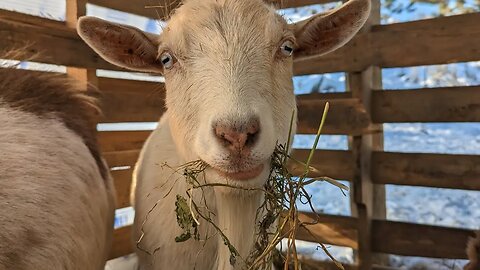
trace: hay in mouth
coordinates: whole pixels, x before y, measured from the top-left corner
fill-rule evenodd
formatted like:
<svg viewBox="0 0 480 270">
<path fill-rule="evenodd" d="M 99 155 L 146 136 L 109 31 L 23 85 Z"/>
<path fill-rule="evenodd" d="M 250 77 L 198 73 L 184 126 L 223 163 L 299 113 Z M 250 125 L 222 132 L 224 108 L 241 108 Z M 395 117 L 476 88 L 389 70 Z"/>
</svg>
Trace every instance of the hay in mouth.
<svg viewBox="0 0 480 270">
<path fill-rule="evenodd" d="M 179 167 L 174 171 L 184 176 L 189 188 L 185 191 L 186 197 L 177 193 L 176 207 L 177 222 L 183 233 L 175 238 L 175 242 L 182 242 L 191 239 L 198 241 L 202 238 L 198 231 L 198 227 L 201 223 L 206 222 L 212 225 L 230 251 L 230 263 L 233 265 L 241 261 L 246 269 L 272 269 L 273 262 L 279 258 L 277 249 L 281 244 L 282 239 L 287 238 L 287 244 L 285 252 L 279 255 L 283 265 L 295 269 L 301 269 L 299 258 L 295 243 L 297 232 L 301 228 L 316 239 L 315 235 L 310 231 L 309 226 L 317 224 L 319 217 L 312 204 L 313 196 L 308 193 L 305 187 L 319 181 L 324 181 L 334 185 L 344 191 L 348 191 L 348 187 L 328 177 L 307 178 L 309 172 L 318 172 L 318 170 L 310 166 L 330 105 L 326 104 L 314 143 L 311 149 L 308 159 L 304 162 L 296 160 L 291 156 L 289 147 L 292 130 L 289 131 L 289 141 L 285 144 L 277 144 L 271 159 L 271 167 L 269 177 L 262 188 L 254 188 L 235 186 L 223 183 L 207 183 L 198 181 L 200 177 L 209 166 L 201 160 L 190 162 Z M 219 186 L 247 191 L 260 191 L 264 193 L 264 200 L 261 206 L 257 209 L 258 231 L 255 237 L 254 249 L 247 258 L 242 258 L 239 253 L 219 227 L 215 223 L 212 218 L 215 214 L 204 205 L 198 205 L 193 199 L 193 191 L 199 189 L 203 192 L 203 188 Z M 317 216 L 316 220 L 309 222 L 300 221 L 298 207 L 299 203 L 307 205 L 313 213 Z M 290 172 L 288 162 L 303 166 L 304 173 L 296 177 Z M 323 250 L 341 270 L 345 268 L 330 254 L 325 245 L 317 241 Z M 142 224 L 142 234 L 137 243 L 138 248 L 151 255 L 157 251 L 150 252 L 140 248 L 140 244 L 144 236 Z M 294 120 L 293 113 L 290 125 L 291 128 Z M 148 212 L 153 211 L 156 205 Z M 148 214 L 143 223 L 145 224 Z"/>
</svg>

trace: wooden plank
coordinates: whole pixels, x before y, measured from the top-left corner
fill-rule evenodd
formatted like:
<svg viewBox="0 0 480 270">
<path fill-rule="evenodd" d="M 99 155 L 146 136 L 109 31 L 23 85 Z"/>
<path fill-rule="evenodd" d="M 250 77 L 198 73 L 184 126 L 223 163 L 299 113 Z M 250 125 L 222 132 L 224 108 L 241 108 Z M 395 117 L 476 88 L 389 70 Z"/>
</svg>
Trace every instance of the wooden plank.
<svg viewBox="0 0 480 270">
<path fill-rule="evenodd" d="M 301 270 L 339 270 L 338 266 L 336 266 L 333 262 L 327 261 L 320 261 L 312 259 L 306 258 L 301 257 L 300 260 L 302 266 Z M 387 267 L 385 266 L 373 265 L 372 270 L 400 270 L 399 268 Z M 357 265 L 343 264 L 342 264 L 345 270 L 357 270 L 359 269 Z M 317 252 L 321 252 L 323 251 L 319 251 Z"/>
<path fill-rule="evenodd" d="M 466 86 L 464 87 L 432 88 L 428 89 L 402 90 L 375 91 L 373 97 L 373 121 L 377 123 L 396 122 L 480 122 L 480 86 Z"/>
<path fill-rule="evenodd" d="M 116 209 L 124 208 L 130 206 L 130 196 L 131 184 L 132 180 L 133 168 L 123 170 L 114 170 L 110 172 L 114 180 L 114 184 L 116 189 L 117 195 L 117 202 Z"/>
<path fill-rule="evenodd" d="M 309 177 L 316 177 L 327 176 L 335 179 L 352 181 L 353 177 L 353 165 L 352 153 L 348 151 L 326 150 L 316 150 L 310 165 L 312 166 L 320 171 L 320 173 L 311 173 Z M 305 162 L 307 160 L 310 150 L 304 149 L 294 149 L 292 153 L 293 158 L 299 161 Z M 289 163 L 289 168 L 291 173 L 298 176 L 304 173 L 304 166 L 293 161 Z"/>
<path fill-rule="evenodd" d="M 130 150 L 134 150 L 141 149 L 145 141 L 148 137 L 152 131 L 106 131 L 104 132 L 98 132 L 98 136 L 97 136 L 101 150 L 104 152 L 119 151 Z"/>
<path fill-rule="evenodd" d="M 302 240 L 312 242 L 319 242 L 327 244 L 350 247 L 355 249 L 358 248 L 357 222 L 356 218 L 345 216 L 337 216 L 321 214 L 317 217 L 315 214 L 307 212 L 301 212 L 298 219 L 302 222 L 313 222 L 317 221 L 318 223 L 314 225 L 308 225 L 308 229 L 312 234 L 304 229 L 300 228 L 297 233 L 297 240 Z M 288 231 L 289 227 L 285 229 Z"/>
<path fill-rule="evenodd" d="M 110 167 L 117 167 L 130 166 L 131 168 L 127 169 L 111 171 L 117 191 L 118 208 L 126 207 L 130 205 L 129 196 L 133 170 L 133 167 L 137 161 L 140 150 L 136 149 L 137 150 L 131 150 L 104 152 L 103 155 Z M 345 180 L 351 179 L 353 172 L 353 165 L 351 161 L 351 152 L 345 151 L 317 150 L 312 161 L 311 165 L 319 170 L 322 174 L 311 174 L 310 177 L 327 176 L 338 179 Z M 294 150 L 293 155 L 297 160 L 306 160 L 309 150 Z M 304 172 L 302 167 L 294 164 L 290 164 L 291 171 L 294 175 L 299 176 Z"/>
<path fill-rule="evenodd" d="M 74 29 L 54 23 L 49 22 L 44 24 L 41 23 L 37 24 L 38 20 L 32 20 L 30 16 L 18 13 L 18 21 L 10 20 L 11 15 L 4 17 L 0 17 L 0 35 L 3 37 L 0 40 L 0 52 L 9 51 L 16 48 L 26 47 L 25 54 L 20 56 L 17 60 L 26 60 L 35 61 L 50 64 L 72 66 L 72 67 L 95 68 L 122 70 L 122 69 L 108 63 L 102 59 L 79 38 Z"/>
<path fill-rule="evenodd" d="M 468 237 L 474 237 L 473 231 L 462 229 L 450 228 L 399 222 L 374 220 L 373 225 L 373 235 L 372 248 L 377 252 L 387 253 L 408 256 L 414 256 L 449 259 L 466 259 L 465 249 Z"/>
<path fill-rule="evenodd" d="M 165 91 L 164 84 L 155 82 L 127 80 L 123 79 L 99 78 L 99 88 L 102 93 L 102 109 L 104 116 L 101 122 L 109 123 L 116 122 L 147 122 L 158 121 L 165 110 Z"/>
<path fill-rule="evenodd" d="M 67 67 L 67 74 L 69 77 L 77 80 L 80 86 L 83 91 L 87 91 L 91 86 L 98 87 L 98 80 L 96 74 L 96 69 L 92 68 L 87 69 L 83 68 L 71 67 Z M 66 20 L 65 22 L 66 26 L 72 29 L 76 29 L 77 24 L 79 18 L 87 14 L 86 9 L 86 0 L 71 0 L 66 2 Z"/>
<path fill-rule="evenodd" d="M 327 150 L 317 150 L 310 164 L 321 172 L 317 173 L 311 173 L 308 177 L 315 177 L 326 176 L 341 180 L 351 180 L 353 176 L 353 162 L 351 152 L 347 151 Z M 134 166 L 138 158 L 140 151 L 138 148 L 133 150 L 115 151 L 106 152 L 102 153 L 110 168 L 111 167 Z M 301 161 L 306 161 L 310 150 L 304 149 L 294 149 L 292 155 L 294 159 Z M 289 168 L 291 173 L 298 176 L 304 173 L 304 167 L 300 164 L 293 161 L 289 163 Z"/>
<path fill-rule="evenodd" d="M 381 185 L 373 185 L 371 172 L 372 164 L 371 156 L 373 151 L 383 149 L 383 126 L 369 123 L 372 129 L 378 131 L 372 134 L 362 134 L 358 136 L 349 137 L 349 144 L 352 151 L 354 163 L 354 175 L 351 187 L 351 203 L 352 215 L 358 217 L 358 249 L 354 254 L 355 260 L 359 267 L 359 270 L 371 270 L 374 263 L 386 264 L 389 259 L 373 253 L 371 248 L 372 234 L 372 222 L 373 218 L 386 218 L 386 210 L 385 187 Z M 347 89 L 352 92 L 352 96 L 359 99 L 367 112 L 370 122 L 372 115 L 372 101 L 373 89 L 381 89 L 382 81 L 382 70 L 371 61 L 366 61 L 363 69 L 359 71 L 347 73 Z M 359 40 L 362 41 L 362 35 L 370 35 L 373 27 L 381 23 L 381 4 L 379 0 L 372 0 L 372 8 L 368 20 L 360 31 Z M 353 41 L 352 46 L 356 46 L 355 41 Z M 351 56 L 358 57 L 356 54 Z"/>
<path fill-rule="evenodd" d="M 384 67 L 396 67 L 439 64 L 480 60 L 480 48 L 478 45 L 480 42 L 480 13 L 476 13 L 466 14 L 402 23 L 381 26 L 377 25 L 372 28 L 372 33 L 371 40 L 374 40 L 373 47 L 373 57 L 378 60 L 378 65 Z"/>
<path fill-rule="evenodd" d="M 102 107 L 105 117 L 101 122 L 145 122 L 158 121 L 160 117 L 165 110 L 165 93 L 164 84 L 151 82 L 104 78 L 99 78 L 99 87 L 104 95 Z M 315 134 L 318 127 L 325 102 L 329 100 L 331 109 L 327 118 L 323 134 L 358 134 L 375 132 L 369 127 L 370 119 L 357 99 L 346 98 L 338 98 L 348 96 L 348 94 L 317 94 L 315 95 L 303 95 L 298 97 L 299 119 L 297 133 L 302 134 Z"/>
<path fill-rule="evenodd" d="M 177 8 L 181 4 L 181 0 L 173 0 L 157 1 L 147 0 L 137 1 L 133 3 L 128 1 L 95 0 L 87 0 L 92 4 L 133 14 L 157 20 L 165 20 L 169 16 L 170 12 Z M 268 0 L 267 2 L 274 4 L 281 8 L 289 8 L 317 4 L 324 4 L 334 2 L 336 0 Z"/>
<path fill-rule="evenodd" d="M 294 59 L 294 71 L 296 75 L 301 75 L 344 71 L 353 72 L 363 70 L 370 65 L 382 67 L 400 67 L 424 65 L 430 65 L 459 62 L 476 61 L 480 60 L 480 24 L 480 13 L 473 13 L 386 25 L 373 25 L 371 32 L 359 34 L 342 48 L 332 53 L 322 56 Z"/>
<path fill-rule="evenodd" d="M 27 14 L 8 10 L 0 9 L 0 19 L 3 20 L 7 20 L 20 22 L 25 24 L 36 25 L 40 25 L 51 28 L 64 29 L 65 29 L 66 23 L 62 21 L 59 21 Z"/>
<path fill-rule="evenodd" d="M 480 60 L 480 27 L 477 23 L 480 19 L 480 13 L 474 13 L 388 25 L 377 25 L 372 27 L 372 31 L 364 33 L 358 35 L 344 47 L 332 53 L 322 56 L 295 59 L 294 70 L 296 75 L 300 75 L 344 71 L 352 72 L 364 70 L 367 66 L 372 65 L 383 67 L 395 67 L 438 64 Z M 0 41 L 0 48 L 5 50 L 34 42 L 28 51 L 30 55 L 41 52 L 36 61 L 53 64 L 72 66 L 77 67 L 122 70 L 103 60 L 82 42 L 72 29 L 53 27 L 49 24 L 41 25 L 28 24 L 28 19 L 14 21 L 0 17 L 0 33 L 3 37 Z M 110 1 L 104 2 L 127 6 L 128 2 Z"/>
<path fill-rule="evenodd" d="M 322 134 L 359 134 L 376 132 L 370 126 L 370 118 L 358 99 L 334 99 L 330 100 L 301 98 L 297 100 L 298 112 L 298 119 L 297 134 L 316 134 L 322 115 L 326 101 L 329 101 L 330 105 L 330 110 L 327 117 Z"/>
<path fill-rule="evenodd" d="M 394 254 L 406 256 L 415 256 L 435 258 L 460 259 L 466 259 L 465 248 L 466 242 L 468 238 L 474 235 L 473 231 L 469 230 L 414 224 L 399 222 L 379 220 L 374 220 L 372 224 L 373 230 L 373 235 L 372 248 L 374 252 Z M 326 226 L 312 225 L 311 227 L 315 235 L 327 243 L 334 245 L 348 245 L 355 246 L 356 228 L 357 222 L 356 218 L 324 215 L 320 215 L 320 220 Z M 113 247 L 110 258 L 114 258 L 126 255 L 132 252 L 131 236 L 131 227 L 126 227 L 115 230 L 114 235 Z M 311 235 L 301 231 L 298 238 L 300 240 L 316 242 L 316 239 L 312 239 Z M 311 218 L 311 214 L 305 213 L 301 213 L 302 220 Z M 390 269 L 381 267 L 373 269 Z"/>
<path fill-rule="evenodd" d="M 118 151 L 106 152 L 102 153 L 103 156 L 106 160 L 109 167 L 117 167 L 130 166 L 134 166 L 138 159 L 140 152 L 140 150 L 126 150 L 124 151 Z"/>
<path fill-rule="evenodd" d="M 469 190 L 480 190 L 480 155 L 457 155 L 435 154 L 409 153 L 374 152 L 372 157 L 373 169 L 372 175 L 374 183 L 381 184 L 389 184 L 446 188 Z"/>
<path fill-rule="evenodd" d="M 126 227 L 119 228 L 115 230 L 114 229 L 112 247 L 110 253 L 109 259 L 113 259 L 127 255 L 133 252 L 133 246 L 131 237 L 132 233 L 132 229 L 131 225 Z"/>
</svg>

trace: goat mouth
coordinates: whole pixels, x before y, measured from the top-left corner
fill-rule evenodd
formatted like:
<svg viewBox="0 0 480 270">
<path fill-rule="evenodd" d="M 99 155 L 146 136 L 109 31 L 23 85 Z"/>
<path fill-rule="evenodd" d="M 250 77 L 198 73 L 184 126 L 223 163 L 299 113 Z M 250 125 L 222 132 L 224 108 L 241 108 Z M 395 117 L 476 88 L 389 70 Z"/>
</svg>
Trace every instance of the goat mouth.
<svg viewBox="0 0 480 270">
<path fill-rule="evenodd" d="M 244 181 L 252 179 L 259 176 L 263 171 L 264 167 L 264 164 L 260 164 L 259 166 L 249 169 L 241 171 L 232 172 L 228 172 L 217 169 L 212 167 L 219 175 L 235 180 Z"/>
</svg>

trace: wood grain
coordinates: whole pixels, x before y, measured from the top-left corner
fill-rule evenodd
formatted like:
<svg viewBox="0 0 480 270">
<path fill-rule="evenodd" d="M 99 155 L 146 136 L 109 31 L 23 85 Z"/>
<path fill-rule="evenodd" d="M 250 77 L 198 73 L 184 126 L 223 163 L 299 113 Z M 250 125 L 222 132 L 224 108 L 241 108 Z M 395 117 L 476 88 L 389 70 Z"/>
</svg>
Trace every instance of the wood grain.
<svg viewBox="0 0 480 270">
<path fill-rule="evenodd" d="M 398 122 L 480 122 L 480 86 L 465 86 L 463 87 L 453 87 L 422 89 L 402 90 L 374 91 L 372 99 L 373 121 L 377 123 Z"/>
<path fill-rule="evenodd" d="M 458 189 L 471 190 L 480 190 L 480 155 L 459 155 L 437 154 L 411 153 L 374 152 L 372 158 L 373 169 L 372 172 L 373 181 L 378 184 L 391 184 L 415 186 L 421 186 Z"/>
<path fill-rule="evenodd" d="M 130 196 L 131 186 L 132 180 L 133 168 L 123 170 L 115 170 L 111 171 L 115 186 L 117 195 L 117 201 L 116 208 L 118 209 L 128 207 L 131 205 L 130 200 Z"/>
<path fill-rule="evenodd" d="M 104 116 L 101 122 L 107 123 L 124 122 L 157 122 L 162 114 L 165 112 L 165 91 L 164 84 L 155 82 L 127 80 L 123 79 L 99 78 L 99 88 L 102 93 L 101 105 Z"/>
<path fill-rule="evenodd" d="M 359 34 L 343 47 L 332 53 L 322 56 L 295 59 L 294 68 L 295 74 L 300 75 L 335 72 L 349 72 L 362 71 L 370 65 L 387 68 L 392 67 L 401 67 L 475 61 L 480 60 L 480 27 L 478 23 L 480 19 L 480 13 L 467 14 L 385 25 L 374 25 L 370 32 Z"/>
<path fill-rule="evenodd" d="M 294 71 L 296 75 L 302 75 L 335 72 L 350 72 L 361 71 L 371 65 L 382 67 L 400 67 L 474 61 L 480 60 L 480 28 L 478 22 L 480 18 L 480 13 L 472 13 L 438 18 L 386 25 L 374 25 L 370 31 L 359 34 L 346 45 L 335 52 L 322 56 L 316 56 L 294 59 Z M 33 25 L 25 15 L 18 13 L 16 21 L 12 21 L 8 17 L 0 18 L 0 33 L 3 37 L 0 41 L 0 46 L 3 50 L 26 43 L 31 45 L 29 50 L 30 54 L 41 52 L 41 55 L 37 57 L 37 61 L 47 63 L 79 67 L 121 70 L 121 69 L 105 62 L 81 41 L 74 31 L 65 26 L 60 28 L 51 24 L 39 25 Z M 125 5 L 118 1 L 97 0 L 120 5 Z"/>
<path fill-rule="evenodd" d="M 372 251 L 380 253 L 386 253 L 407 256 L 417 256 L 433 258 L 466 259 L 465 248 L 466 242 L 468 238 L 474 235 L 474 231 L 463 229 L 451 228 L 382 220 L 374 220 L 372 223 Z M 320 215 L 319 220 L 321 225 L 311 225 L 315 240 L 310 234 L 303 232 L 299 232 L 298 240 L 312 241 L 314 242 L 319 238 L 328 243 L 335 245 L 356 246 L 356 234 L 357 219 L 352 217 Z M 113 246 L 110 258 L 114 258 L 126 255 L 132 252 L 131 238 L 131 227 L 125 227 L 114 231 L 114 237 Z M 308 213 L 300 213 L 301 220 L 311 220 L 312 216 Z M 388 268 L 377 268 L 380 269 L 390 269 Z"/>
<path fill-rule="evenodd" d="M 152 131 L 107 131 L 105 132 L 98 132 L 98 136 L 97 136 L 101 150 L 104 152 L 120 151 L 129 150 L 136 150 L 141 149 L 145 141 L 148 137 Z"/>
<path fill-rule="evenodd" d="M 414 256 L 449 259 L 466 259 L 465 249 L 468 237 L 474 236 L 473 231 L 468 230 L 407 223 L 399 222 L 374 220 L 373 225 L 373 234 L 372 247 L 375 252 L 387 253 L 406 256 Z"/>
<path fill-rule="evenodd" d="M 115 230 L 114 230 L 112 247 L 110 253 L 109 259 L 113 259 L 127 255 L 132 253 L 133 251 L 133 242 L 131 237 L 132 233 L 132 229 L 131 225 L 126 227 L 119 228 Z"/>
<path fill-rule="evenodd" d="M 179 0 L 164 0 L 160 1 L 150 0 L 145 0 L 135 1 L 133 5 L 132 2 L 127 1 L 95 0 L 89 0 L 90 3 L 96 5 L 129 13 L 157 20 L 165 20 L 169 15 L 173 11 L 180 5 L 181 1 Z M 317 4 L 323 4 L 333 2 L 336 0 L 268 0 L 267 2 L 271 3 L 280 8 L 289 8 Z"/>
</svg>

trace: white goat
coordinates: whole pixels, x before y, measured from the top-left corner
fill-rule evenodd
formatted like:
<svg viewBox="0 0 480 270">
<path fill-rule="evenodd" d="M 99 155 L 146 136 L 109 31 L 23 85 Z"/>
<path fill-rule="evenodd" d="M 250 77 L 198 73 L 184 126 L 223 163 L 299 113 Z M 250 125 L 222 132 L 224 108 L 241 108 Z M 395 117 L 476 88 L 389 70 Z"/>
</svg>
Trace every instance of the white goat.
<svg viewBox="0 0 480 270">
<path fill-rule="evenodd" d="M 135 240 L 139 239 L 143 228 L 144 234 L 138 251 L 141 269 L 238 269 L 243 267 L 240 259 L 231 266 L 229 250 L 208 223 L 200 221 L 199 231 L 202 237 L 215 235 L 208 241 L 189 240 L 182 243 L 175 243 L 174 238 L 182 233 L 176 221 L 175 202 L 177 193 L 184 196 L 188 186 L 183 177 L 175 174 L 165 163 L 174 167 L 196 160 L 202 160 L 209 165 L 201 181 L 244 187 L 262 187 L 269 175 L 271 156 L 277 143 L 287 143 L 291 115 L 296 108 L 292 82 L 292 57 L 325 54 L 342 46 L 361 28 L 371 10 L 369 0 L 352 0 L 339 9 L 290 25 L 271 7 L 260 0 L 188 0 L 175 11 L 161 35 L 156 37 L 131 27 L 112 23 L 90 17 L 80 18 L 78 31 L 81 37 L 101 56 L 112 63 L 129 69 L 164 74 L 166 82 L 166 112 L 144 146 L 135 171 Z M 252 250 L 257 223 L 256 214 L 263 198 L 262 192 L 218 187 L 204 189 L 205 204 L 215 213 L 215 221 L 244 260 Z M 194 201 L 201 201 L 202 194 L 195 194 Z M 156 207 L 145 217 L 157 202 Z"/>
<path fill-rule="evenodd" d="M 98 110 L 92 97 L 88 97 L 69 81 L 56 75 L 46 74 L 41 75 L 27 71 L 4 68 L 0 70 L 0 254 L 0 269 L 77 270 L 91 269 L 96 270 L 103 269 L 110 249 L 115 205 L 114 190 L 109 172 L 101 158 L 97 147 L 94 117 Z"/>
</svg>

